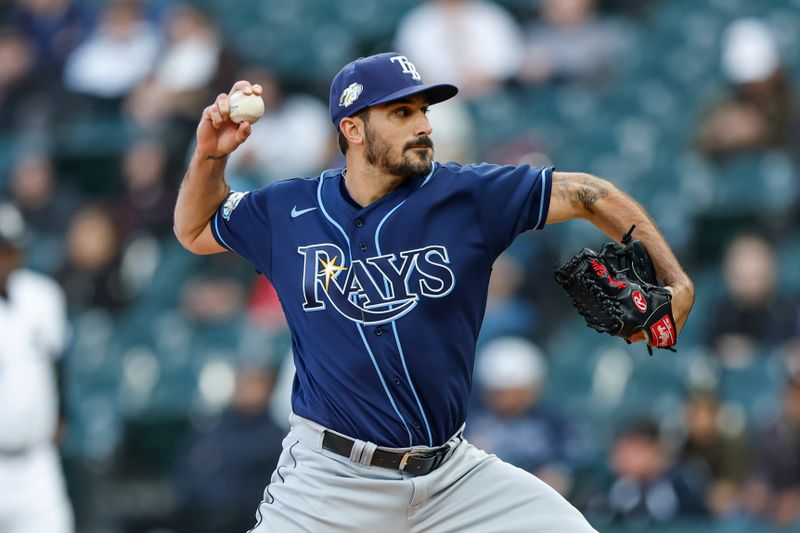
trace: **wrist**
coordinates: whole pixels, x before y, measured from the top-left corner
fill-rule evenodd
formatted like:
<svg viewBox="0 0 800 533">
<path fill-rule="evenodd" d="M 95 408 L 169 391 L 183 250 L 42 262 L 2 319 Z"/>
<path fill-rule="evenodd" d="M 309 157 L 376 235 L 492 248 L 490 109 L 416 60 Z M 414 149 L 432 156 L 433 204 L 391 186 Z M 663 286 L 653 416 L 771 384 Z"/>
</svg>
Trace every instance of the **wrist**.
<svg viewBox="0 0 800 533">
<path fill-rule="evenodd" d="M 691 296 L 692 300 L 694 299 L 694 291 L 695 293 L 694 285 L 688 277 L 681 280 L 671 285 L 677 290 Z"/>
<path fill-rule="evenodd" d="M 209 161 L 214 162 L 227 160 L 229 154 L 219 150 L 215 149 L 217 147 L 204 146 L 199 143 L 195 147 L 193 157 L 200 161 Z"/>
<path fill-rule="evenodd" d="M 198 152 L 198 155 L 202 161 L 223 161 L 227 159 L 229 154 L 215 155 L 217 154 L 206 154 Z"/>
</svg>

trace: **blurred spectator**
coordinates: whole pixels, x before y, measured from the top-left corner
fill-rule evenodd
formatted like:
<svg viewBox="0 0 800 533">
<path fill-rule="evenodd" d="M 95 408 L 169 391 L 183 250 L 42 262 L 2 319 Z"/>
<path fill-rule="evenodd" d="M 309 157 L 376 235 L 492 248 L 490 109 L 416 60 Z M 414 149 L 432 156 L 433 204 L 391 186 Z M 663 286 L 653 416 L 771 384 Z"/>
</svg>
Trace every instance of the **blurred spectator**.
<svg viewBox="0 0 800 533">
<path fill-rule="evenodd" d="M 701 124 L 698 139 L 699 148 L 710 156 L 719 157 L 738 152 L 770 148 L 787 148 L 791 141 L 794 113 L 792 91 L 782 61 L 775 36 L 769 26 L 757 19 L 738 19 L 727 28 L 722 38 L 722 69 L 729 82 L 727 94 L 714 105 Z"/>
<path fill-rule="evenodd" d="M 507 11 L 497 4 L 483 0 L 429 0 L 407 13 L 399 22 L 394 44 L 396 49 L 414 60 L 417 69 L 426 83 L 446 82 L 456 84 L 464 98 L 469 99 L 492 93 L 502 83 L 516 75 L 521 60 L 522 40 L 520 27 Z"/>
<path fill-rule="evenodd" d="M 612 477 L 606 490 L 589 499 L 586 515 L 597 528 L 602 524 L 636 524 L 641 527 L 669 523 L 681 518 L 702 516 L 706 513 L 701 489 L 693 484 L 691 478 L 684 478 L 680 470 L 676 468 L 674 459 L 661 441 L 658 426 L 654 421 L 645 418 L 632 421 L 625 425 L 616 438 L 609 456 Z"/>
<path fill-rule="evenodd" d="M 91 31 L 92 23 L 90 14 L 83 2 L 71 0 L 20 0 L 13 22 L 33 44 L 35 55 L 35 69 L 38 87 L 53 91 L 53 81 L 60 81 L 64 66 L 70 54 L 84 41 Z"/>
<path fill-rule="evenodd" d="M 521 266 L 516 258 L 506 252 L 497 258 L 493 266 L 488 289 L 486 310 L 478 342 L 478 348 L 494 339 L 503 336 L 516 336 L 528 338 L 533 338 L 537 323 L 537 311 L 529 300 L 525 299 L 520 293 L 524 283 L 524 273 Z"/>
<path fill-rule="evenodd" d="M 230 276 L 222 276 L 213 274 L 200 274 L 186 282 L 182 287 L 181 302 L 183 311 L 187 317 L 198 322 L 207 324 L 220 323 L 242 318 L 245 305 L 245 292 L 242 283 L 238 280 Z"/>
<path fill-rule="evenodd" d="M 316 98 L 305 94 L 285 94 L 278 80 L 272 72 L 264 68 L 249 68 L 239 77 L 261 85 L 263 89 L 262 95 L 265 105 L 265 114 L 252 128 L 251 139 L 231 154 L 227 168 L 235 177 L 247 178 L 259 187 L 282 178 L 318 175 L 331 156 L 335 130 L 330 123 L 327 107 Z"/>
<path fill-rule="evenodd" d="M 166 38 L 152 74 L 136 86 L 127 97 L 124 106 L 127 117 L 137 126 L 147 131 L 157 131 L 183 155 L 197 125 L 196 118 L 216 90 L 226 90 L 236 75 L 237 57 L 223 39 L 216 22 L 204 10 L 188 3 L 179 3 L 167 11 L 164 21 L 164 31 Z"/>
<path fill-rule="evenodd" d="M 0 26 L 0 129 L 9 129 L 13 127 L 23 127 L 31 120 L 26 103 L 31 98 L 30 94 L 34 81 L 35 52 L 32 43 L 17 30 L 10 26 Z"/>
<path fill-rule="evenodd" d="M 23 216 L 30 235 L 30 242 L 26 251 L 28 265 L 52 273 L 63 262 L 64 252 L 63 233 L 80 200 L 70 187 L 59 181 L 53 161 L 44 154 L 34 153 L 23 153 L 16 160 L 11 170 L 10 197 Z"/>
<path fill-rule="evenodd" d="M 528 83 L 542 83 L 550 81 L 573 81 L 596 83 L 607 81 L 623 63 L 623 59 L 632 46 L 631 39 L 627 37 L 622 27 L 598 16 L 596 0 L 543 0 L 538 3 L 540 20 L 528 28 L 524 59 L 520 72 L 521 79 Z"/>
<path fill-rule="evenodd" d="M 749 456 L 746 441 L 743 434 L 731 434 L 722 426 L 720 416 L 720 405 L 715 395 L 709 392 L 694 392 L 685 407 L 684 420 L 687 433 L 681 451 L 679 460 L 682 471 L 703 483 L 706 507 L 715 515 L 722 517 L 732 516 L 739 511 L 741 490 L 748 467 Z"/>
<path fill-rule="evenodd" d="M 26 222 L 26 227 L 36 235 L 62 234 L 72 212 L 79 201 L 74 192 L 67 190 L 59 183 L 53 161 L 46 155 L 39 153 L 23 153 L 16 159 L 11 172 L 11 196 Z"/>
<path fill-rule="evenodd" d="M 248 317 L 251 324 L 263 331 L 276 333 L 280 331 L 286 331 L 287 328 L 285 316 L 283 312 L 280 300 L 274 287 L 266 277 L 257 275 L 254 279 L 250 289 L 248 308 Z"/>
<path fill-rule="evenodd" d="M 783 393 L 781 414 L 764 432 L 759 440 L 756 467 L 753 479 L 748 485 L 746 493 L 746 508 L 755 515 L 781 525 L 800 524 L 800 379 L 787 379 Z"/>
<path fill-rule="evenodd" d="M 164 145 L 153 140 L 139 140 L 128 147 L 123 157 L 122 172 L 124 190 L 115 203 L 112 213 L 122 241 L 126 243 L 138 236 L 148 236 L 163 237 L 172 233 L 172 214 L 176 192 L 165 185 L 165 178 L 168 153 Z"/>
<path fill-rule="evenodd" d="M 233 77 L 229 64 L 233 63 L 223 44 L 219 30 L 205 12 L 189 4 L 179 3 L 168 12 L 165 21 L 165 31 L 167 39 L 165 50 L 159 55 L 153 74 L 139 84 L 130 94 L 125 105 L 127 114 L 137 125 L 151 129 L 167 125 L 172 118 L 191 119 L 192 133 L 196 124 L 196 117 L 202 110 L 212 91 L 219 85 L 229 85 L 229 79 Z M 225 82 L 219 82 L 220 73 L 224 73 Z"/>
<path fill-rule="evenodd" d="M 105 99 L 120 99 L 147 77 L 155 65 L 160 49 L 160 40 L 156 29 L 153 24 L 144 18 L 140 5 L 136 0 L 114 0 L 104 7 L 99 24 L 95 31 L 69 58 L 65 67 L 64 78 L 66 88 L 73 92 Z"/>
<path fill-rule="evenodd" d="M 66 260 L 57 272 L 56 277 L 66 292 L 71 314 L 99 307 L 113 312 L 121 310 L 129 301 L 131 296 L 123 281 L 120 269 L 121 242 L 110 215 L 106 210 L 87 204 L 71 220 L 66 236 L 67 246 Z"/>
<path fill-rule="evenodd" d="M 225 533 L 249 531 L 255 524 L 255 512 L 259 503 L 254 498 L 263 493 L 277 464 L 285 431 L 275 423 L 270 414 L 269 408 L 273 387 L 273 372 L 261 369 L 245 368 L 238 371 L 236 387 L 231 405 L 221 414 L 219 421 L 205 430 L 200 429 L 188 439 L 186 450 L 176 468 L 175 481 L 178 500 L 175 523 L 175 531 L 190 533 Z"/>
<path fill-rule="evenodd" d="M 168 40 L 166 49 L 160 56 L 155 72 L 155 79 L 159 86 L 171 94 L 179 94 L 201 90 L 207 87 L 213 79 L 218 67 L 222 45 L 217 31 L 207 16 L 200 10 L 188 4 L 178 4 L 168 15 L 166 23 L 166 32 Z"/>
<path fill-rule="evenodd" d="M 431 106 L 427 113 L 433 129 L 435 140 L 435 159 L 443 162 L 454 161 L 465 164 L 476 159 L 476 130 L 475 123 L 466 104 L 457 100 L 450 100 L 446 106 Z"/>
<path fill-rule="evenodd" d="M 476 365 L 476 377 L 484 407 L 470 416 L 466 436 L 473 444 L 490 453 L 494 453 L 503 460 L 534 474 L 563 494 L 567 494 L 571 487 L 572 473 L 581 457 L 581 445 L 566 421 L 556 410 L 540 403 L 540 396 L 546 373 L 546 360 L 538 348 L 527 340 L 511 337 L 504 337 L 489 343 L 479 355 Z"/>
<path fill-rule="evenodd" d="M 724 294 L 714 302 L 707 334 L 708 343 L 726 364 L 733 366 L 745 366 L 759 350 L 785 342 L 795 333 L 798 306 L 796 297 L 777 287 L 775 252 L 771 244 L 761 237 L 754 234 L 743 234 L 736 238 L 728 245 L 723 263 L 725 285 Z"/>
<path fill-rule="evenodd" d="M 47 277 L 23 268 L 23 242 L 25 238 L 24 222 L 19 212 L 9 204 L 1 204 L 0 209 L 0 340 L 0 461 L 0 531 L 7 533 L 32 533 L 37 532 L 68 533 L 73 530 L 70 506 L 65 491 L 55 440 L 59 418 L 56 364 L 67 341 L 68 328 L 64 295 L 56 283 Z"/>
</svg>

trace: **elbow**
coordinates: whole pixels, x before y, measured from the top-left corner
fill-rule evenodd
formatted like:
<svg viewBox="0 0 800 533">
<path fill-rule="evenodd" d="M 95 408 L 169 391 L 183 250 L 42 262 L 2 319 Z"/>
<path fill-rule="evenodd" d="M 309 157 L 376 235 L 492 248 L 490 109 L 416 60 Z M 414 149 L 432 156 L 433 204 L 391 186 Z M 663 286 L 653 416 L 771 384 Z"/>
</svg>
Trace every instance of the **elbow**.
<svg viewBox="0 0 800 533">
<path fill-rule="evenodd" d="M 219 245 L 216 241 L 208 227 L 199 229 L 197 232 L 183 230 L 182 232 L 177 226 L 173 226 L 173 230 L 177 239 L 184 249 L 192 253 L 198 255 L 208 255 L 215 254 L 227 251 L 227 249 Z"/>
<path fill-rule="evenodd" d="M 681 281 L 681 282 L 690 298 L 692 305 L 695 301 L 696 292 L 694 284 L 687 274 L 684 273 L 685 279 Z"/>
<path fill-rule="evenodd" d="M 186 232 L 179 229 L 177 225 L 173 225 L 173 232 L 176 238 L 183 248 L 188 251 L 193 252 L 192 247 L 194 241 L 190 237 Z"/>
<path fill-rule="evenodd" d="M 204 255 L 198 246 L 198 235 L 194 235 L 190 232 L 178 228 L 177 224 L 173 226 L 173 231 L 176 238 L 183 248 L 192 253 L 199 255 Z"/>
</svg>

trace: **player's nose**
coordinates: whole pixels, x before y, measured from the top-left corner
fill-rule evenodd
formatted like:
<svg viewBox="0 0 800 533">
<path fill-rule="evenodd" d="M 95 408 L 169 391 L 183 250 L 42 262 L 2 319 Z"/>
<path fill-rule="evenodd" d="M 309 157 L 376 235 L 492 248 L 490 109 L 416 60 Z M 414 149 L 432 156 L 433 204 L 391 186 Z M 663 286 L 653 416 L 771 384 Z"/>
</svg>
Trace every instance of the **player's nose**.
<svg viewBox="0 0 800 533">
<path fill-rule="evenodd" d="M 415 126 L 415 135 L 419 137 L 420 136 L 429 136 L 432 132 L 432 126 L 428 117 L 425 113 L 420 112 L 417 117 L 419 117 Z"/>
</svg>

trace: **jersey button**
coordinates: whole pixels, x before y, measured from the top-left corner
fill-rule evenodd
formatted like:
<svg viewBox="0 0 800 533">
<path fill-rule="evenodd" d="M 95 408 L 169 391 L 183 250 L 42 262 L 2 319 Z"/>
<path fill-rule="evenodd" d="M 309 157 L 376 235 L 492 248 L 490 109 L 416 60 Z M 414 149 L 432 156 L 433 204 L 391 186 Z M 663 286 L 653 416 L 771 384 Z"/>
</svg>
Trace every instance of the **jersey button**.
<svg viewBox="0 0 800 533">
<path fill-rule="evenodd" d="M 357 218 L 355 221 L 355 226 L 359 228 L 363 227 L 364 223 L 362 219 L 361 218 Z"/>
<path fill-rule="evenodd" d="M 418 429 L 422 428 L 421 427 L 421 424 L 419 420 L 414 420 L 414 426 Z"/>
<path fill-rule="evenodd" d="M 367 244 L 367 243 L 362 241 L 359 246 L 360 250 L 362 251 L 366 251 L 368 247 Z"/>
<path fill-rule="evenodd" d="M 394 384 L 399 386 L 401 383 L 401 381 L 399 377 L 395 377 L 393 381 L 394 381 Z"/>
<path fill-rule="evenodd" d="M 383 333 L 383 331 L 381 327 L 377 327 L 375 330 L 375 334 L 378 336 L 381 336 Z"/>
</svg>

